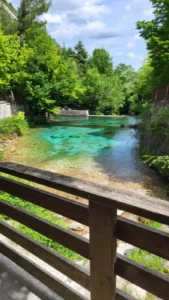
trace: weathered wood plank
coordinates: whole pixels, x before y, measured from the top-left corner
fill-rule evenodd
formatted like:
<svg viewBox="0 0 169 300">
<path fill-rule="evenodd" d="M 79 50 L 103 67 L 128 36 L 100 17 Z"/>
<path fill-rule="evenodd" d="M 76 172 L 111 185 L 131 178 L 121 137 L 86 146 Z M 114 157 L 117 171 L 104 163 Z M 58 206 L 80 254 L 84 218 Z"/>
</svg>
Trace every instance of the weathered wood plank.
<svg viewBox="0 0 169 300">
<path fill-rule="evenodd" d="M 0 171 L 9 174 L 25 179 L 69 193 L 86 198 L 87 199 L 94 202 L 101 203 L 110 207 L 115 208 L 121 209 L 131 213 L 155 220 L 164 224 L 169 224 L 169 202 L 160 199 L 156 199 L 144 195 L 140 195 L 136 193 L 112 188 L 102 185 L 92 183 L 66 176 L 38 169 L 12 163 L 2 162 L 0 164 Z"/>
<path fill-rule="evenodd" d="M 116 294 L 116 296 L 115 300 L 135 300 L 137 299 L 132 296 L 125 293 L 121 290 L 117 289 Z"/>
<path fill-rule="evenodd" d="M 7 257 L 30 274 L 35 278 L 47 286 L 47 287 L 66 300 L 71 300 L 69 299 L 76 300 L 88 300 L 87 298 L 83 296 L 79 293 L 71 288 L 67 285 L 55 277 L 45 270 L 41 268 L 27 258 L 26 258 L 10 247 L 6 245 L 0 241 L 0 253 Z"/>
<path fill-rule="evenodd" d="M 19 222 L 40 233 L 70 249 L 87 258 L 89 258 L 89 244 L 88 240 L 73 233 L 65 229 L 51 223 L 39 217 L 27 212 L 22 209 L 20 209 L 15 206 L 1 200 L 0 201 L 0 213 L 1 213 Z"/>
<path fill-rule="evenodd" d="M 88 225 L 88 208 L 87 206 L 68 199 L 53 194 L 33 187 L 31 186 L 16 182 L 16 181 L 0 176 L 0 189 L 6 192 L 25 200 L 42 207 L 49 210 L 57 213 L 74 220 L 81 223 L 85 225 Z"/>
<path fill-rule="evenodd" d="M 155 271 L 139 264 L 121 255 L 117 255 L 117 259 L 115 269 L 116 274 L 125 279 L 144 289 L 154 295 L 164 300 L 168 300 L 169 298 L 169 277 Z"/>
<path fill-rule="evenodd" d="M 137 223 L 133 221 L 122 218 L 119 217 L 117 223 L 116 232 L 117 238 L 123 241 L 133 245 L 141 249 L 143 249 L 151 253 L 161 257 L 165 259 L 169 260 L 169 234 L 149 227 L 142 224 Z"/>
<path fill-rule="evenodd" d="M 114 300 L 116 293 L 116 276 L 114 271 L 114 267 L 116 256 L 116 245 L 115 228 L 117 217 L 117 211 L 103 205 L 98 204 L 90 201 L 89 208 L 89 213 L 90 235 L 90 254 L 91 264 L 90 268 L 91 276 L 91 300 L 104 300 L 102 299 L 110 300 Z"/>
<path fill-rule="evenodd" d="M 33 254 L 65 275 L 85 288 L 89 290 L 90 290 L 90 275 L 88 271 L 76 264 L 60 255 L 55 251 L 41 244 L 33 239 L 29 237 L 2 221 L 0 221 L 0 233 L 2 234 L 14 242 Z"/>
</svg>

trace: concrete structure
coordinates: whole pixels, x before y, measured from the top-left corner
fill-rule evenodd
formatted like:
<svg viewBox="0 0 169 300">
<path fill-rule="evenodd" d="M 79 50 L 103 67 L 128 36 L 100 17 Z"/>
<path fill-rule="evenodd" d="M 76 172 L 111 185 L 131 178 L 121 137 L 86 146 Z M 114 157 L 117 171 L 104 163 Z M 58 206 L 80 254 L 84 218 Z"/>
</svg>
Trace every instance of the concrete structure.
<svg viewBox="0 0 169 300">
<path fill-rule="evenodd" d="M 15 103 L 10 103 L 6 101 L 0 101 L 0 119 L 7 118 L 5 117 L 10 117 L 17 114 L 20 111 L 24 111 L 24 107 L 23 105 L 19 105 Z"/>
<path fill-rule="evenodd" d="M 89 111 L 87 110 L 73 110 L 69 109 L 67 110 L 63 109 L 60 111 L 60 115 L 63 116 L 89 116 Z"/>
</svg>

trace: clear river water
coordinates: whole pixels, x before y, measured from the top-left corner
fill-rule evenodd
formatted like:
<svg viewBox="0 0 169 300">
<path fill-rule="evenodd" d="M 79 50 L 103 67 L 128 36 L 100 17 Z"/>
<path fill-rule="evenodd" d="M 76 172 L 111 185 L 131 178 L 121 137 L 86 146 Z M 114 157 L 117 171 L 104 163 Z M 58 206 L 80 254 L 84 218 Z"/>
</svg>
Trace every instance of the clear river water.
<svg viewBox="0 0 169 300">
<path fill-rule="evenodd" d="M 151 169 L 142 163 L 140 158 L 138 149 L 137 130 L 125 126 L 132 125 L 138 122 L 137 118 L 131 117 L 100 117 L 57 117 L 53 126 L 35 129 L 30 130 L 28 134 L 14 141 L 12 146 L 7 149 L 5 157 L 7 160 L 49 170 L 67 175 L 105 184 L 110 186 L 133 190 L 142 193 L 155 194 L 155 196 L 166 197 L 166 189 L 167 183 Z M 11 151 L 11 147 L 15 148 Z"/>
</svg>

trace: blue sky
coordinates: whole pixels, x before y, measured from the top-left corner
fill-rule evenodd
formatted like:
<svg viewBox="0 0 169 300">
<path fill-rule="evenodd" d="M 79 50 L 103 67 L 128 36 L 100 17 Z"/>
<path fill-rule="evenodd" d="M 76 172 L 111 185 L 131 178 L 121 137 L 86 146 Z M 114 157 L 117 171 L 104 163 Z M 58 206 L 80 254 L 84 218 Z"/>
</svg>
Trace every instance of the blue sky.
<svg viewBox="0 0 169 300">
<path fill-rule="evenodd" d="M 109 51 L 115 64 L 116 65 L 121 62 L 132 65 L 136 70 L 140 67 L 146 54 L 146 45 L 144 40 L 139 37 L 139 33 L 136 29 L 136 21 L 140 20 L 151 20 L 153 16 L 152 6 L 150 0 L 53 0 L 53 3 L 48 13 L 42 16 L 40 19 L 48 21 L 48 30 L 51 36 L 57 40 L 60 44 L 73 47 L 77 42 L 78 40 L 82 40 L 86 48 L 89 51 L 90 55 L 95 47 L 99 48 L 103 47 Z M 11 0 L 12 4 L 17 7 L 20 1 L 18 0 Z"/>
</svg>

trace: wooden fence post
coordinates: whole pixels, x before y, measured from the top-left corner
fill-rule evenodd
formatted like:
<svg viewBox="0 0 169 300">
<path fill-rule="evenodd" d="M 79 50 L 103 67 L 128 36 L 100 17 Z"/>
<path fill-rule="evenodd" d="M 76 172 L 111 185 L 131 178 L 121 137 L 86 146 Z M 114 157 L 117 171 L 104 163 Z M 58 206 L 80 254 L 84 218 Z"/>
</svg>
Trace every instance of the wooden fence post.
<svg viewBox="0 0 169 300">
<path fill-rule="evenodd" d="M 116 277 L 114 272 L 114 268 L 116 257 L 116 244 L 115 227 L 117 219 L 117 210 L 111 208 L 104 205 L 95 203 L 90 200 L 89 209 L 90 209 L 89 214 L 90 236 L 90 248 L 91 270 L 91 300 L 114 300 L 116 295 Z"/>
</svg>

